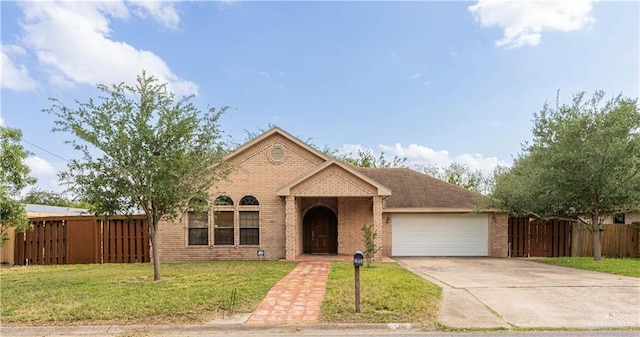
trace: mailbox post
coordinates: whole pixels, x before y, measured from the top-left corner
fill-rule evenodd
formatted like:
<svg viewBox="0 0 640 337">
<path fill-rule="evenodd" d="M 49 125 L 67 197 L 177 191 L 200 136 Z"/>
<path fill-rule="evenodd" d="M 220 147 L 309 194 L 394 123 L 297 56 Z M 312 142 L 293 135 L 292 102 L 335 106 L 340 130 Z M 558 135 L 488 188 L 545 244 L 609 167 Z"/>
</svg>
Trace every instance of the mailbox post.
<svg viewBox="0 0 640 337">
<path fill-rule="evenodd" d="M 364 258 L 362 251 L 354 251 L 353 262 L 355 270 L 355 312 L 360 313 L 360 276 L 359 267 L 363 266 Z"/>
</svg>

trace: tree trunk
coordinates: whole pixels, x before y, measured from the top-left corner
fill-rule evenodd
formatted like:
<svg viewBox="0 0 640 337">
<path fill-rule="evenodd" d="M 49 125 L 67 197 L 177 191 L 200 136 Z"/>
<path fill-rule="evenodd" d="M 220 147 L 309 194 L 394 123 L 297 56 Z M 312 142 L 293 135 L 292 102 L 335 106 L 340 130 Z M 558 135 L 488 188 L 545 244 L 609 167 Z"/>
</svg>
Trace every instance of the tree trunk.
<svg viewBox="0 0 640 337">
<path fill-rule="evenodd" d="M 601 260 L 601 234 L 597 212 L 591 216 L 592 218 L 591 229 L 593 241 L 593 256 L 596 261 Z"/>
<path fill-rule="evenodd" d="M 157 224 L 155 220 L 156 219 L 152 219 L 152 223 L 150 229 L 153 261 L 154 271 L 154 281 L 157 281 L 161 279 L 160 268 L 160 261 L 157 246 Z"/>
</svg>

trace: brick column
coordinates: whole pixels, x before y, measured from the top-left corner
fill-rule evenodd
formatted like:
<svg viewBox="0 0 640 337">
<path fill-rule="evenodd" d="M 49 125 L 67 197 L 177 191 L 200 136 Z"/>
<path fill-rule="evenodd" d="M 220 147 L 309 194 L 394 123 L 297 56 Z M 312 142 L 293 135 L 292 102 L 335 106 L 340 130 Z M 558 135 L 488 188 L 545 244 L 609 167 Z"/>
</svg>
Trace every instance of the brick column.
<svg viewBox="0 0 640 337">
<path fill-rule="evenodd" d="M 295 198 L 292 196 L 286 196 L 285 213 L 285 256 L 286 260 L 293 260 L 296 258 L 297 238 L 296 209 L 295 211 Z"/>
<path fill-rule="evenodd" d="M 503 213 L 488 213 L 489 231 L 489 257 L 507 257 L 508 253 L 508 215 Z"/>
<path fill-rule="evenodd" d="M 382 197 L 378 196 L 373 196 L 373 229 L 377 235 L 375 241 L 376 247 L 381 248 L 383 247 L 383 235 L 382 220 L 383 222 L 382 215 Z M 378 261 L 382 260 L 382 251 L 380 248 L 375 255 L 374 260 Z"/>
</svg>

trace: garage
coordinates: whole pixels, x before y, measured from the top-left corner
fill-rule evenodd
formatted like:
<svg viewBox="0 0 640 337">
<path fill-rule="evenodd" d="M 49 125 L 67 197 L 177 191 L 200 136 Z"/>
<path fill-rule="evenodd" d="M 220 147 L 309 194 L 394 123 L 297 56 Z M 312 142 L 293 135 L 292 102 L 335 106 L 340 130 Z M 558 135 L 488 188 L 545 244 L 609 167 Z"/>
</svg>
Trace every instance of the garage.
<svg viewBox="0 0 640 337">
<path fill-rule="evenodd" d="M 392 214 L 392 256 L 488 256 L 488 219 L 486 214 L 425 214 Z"/>
</svg>

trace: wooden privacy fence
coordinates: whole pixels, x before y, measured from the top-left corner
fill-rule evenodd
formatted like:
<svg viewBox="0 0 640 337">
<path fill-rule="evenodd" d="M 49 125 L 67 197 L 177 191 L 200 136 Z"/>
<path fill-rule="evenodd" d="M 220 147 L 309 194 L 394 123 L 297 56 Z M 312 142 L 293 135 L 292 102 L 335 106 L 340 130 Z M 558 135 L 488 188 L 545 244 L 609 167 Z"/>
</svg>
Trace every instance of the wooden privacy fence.
<svg viewBox="0 0 640 337">
<path fill-rule="evenodd" d="M 524 217 L 510 217 L 508 221 L 508 235 L 510 254 L 511 257 L 550 257 L 571 256 L 571 221 L 555 220 L 545 221 Z"/>
<path fill-rule="evenodd" d="M 628 225 L 612 224 L 605 224 L 601 233 L 601 241 L 602 255 L 609 257 L 640 257 L 640 247 L 638 230 L 633 227 Z M 580 227 L 576 227 L 576 243 L 573 248 L 574 252 L 573 256 L 593 256 L 593 239 L 591 231 L 586 228 Z"/>
<path fill-rule="evenodd" d="M 150 262 L 149 226 L 142 217 L 125 218 L 121 217 L 105 219 L 91 216 L 68 216 L 31 219 L 32 229 L 25 232 L 16 234 L 15 251 L 15 265 L 73 264 L 94 263 L 125 263 Z"/>
</svg>

